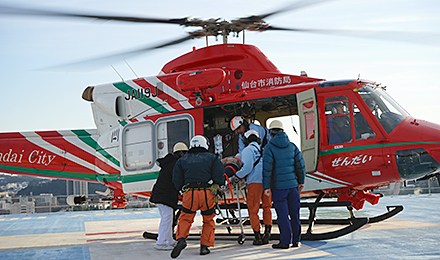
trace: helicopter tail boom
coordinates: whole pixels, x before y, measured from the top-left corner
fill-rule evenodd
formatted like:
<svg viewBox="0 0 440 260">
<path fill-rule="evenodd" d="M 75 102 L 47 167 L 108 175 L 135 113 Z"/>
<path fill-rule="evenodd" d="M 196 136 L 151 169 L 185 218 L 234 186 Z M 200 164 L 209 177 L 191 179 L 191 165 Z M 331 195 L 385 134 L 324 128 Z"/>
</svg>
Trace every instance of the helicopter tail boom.
<svg viewBox="0 0 440 260">
<path fill-rule="evenodd" d="M 116 173 L 118 168 L 115 161 L 112 165 L 103 162 L 106 161 L 111 161 L 103 155 L 98 155 L 96 137 L 97 137 L 96 130 L 66 130 L 64 131 L 47 131 L 4 133 L 0 133 L 0 171 L 4 173 L 30 175 L 36 176 L 94 182 L 98 182 L 97 176 L 103 174 L 109 174 Z"/>
</svg>

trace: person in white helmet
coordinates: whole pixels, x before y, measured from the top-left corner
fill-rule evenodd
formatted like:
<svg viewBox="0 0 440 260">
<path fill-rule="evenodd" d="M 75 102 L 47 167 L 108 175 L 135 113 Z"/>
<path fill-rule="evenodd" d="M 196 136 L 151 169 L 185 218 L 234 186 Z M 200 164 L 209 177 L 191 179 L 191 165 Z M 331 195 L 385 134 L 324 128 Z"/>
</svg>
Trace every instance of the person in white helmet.
<svg viewBox="0 0 440 260">
<path fill-rule="evenodd" d="M 200 255 L 205 255 L 210 253 L 209 247 L 214 246 L 215 232 L 214 234 L 215 224 L 214 220 L 215 212 L 215 196 L 211 191 L 211 186 L 218 185 L 217 187 L 225 184 L 224 166 L 218 157 L 208 151 L 209 147 L 209 143 L 208 139 L 201 135 L 197 135 L 190 140 L 190 149 L 187 155 L 178 160 L 173 171 L 173 182 L 177 190 L 184 190 L 181 215 L 178 222 L 176 236 L 178 242 L 171 253 L 171 258 L 176 258 L 186 246 L 186 239 L 188 235 L 197 210 L 200 210 L 203 218 L 203 224 L 202 233 L 200 239 Z"/>
<path fill-rule="evenodd" d="M 254 130 L 257 131 L 260 137 L 261 141 L 261 147 L 264 148 L 264 147 L 270 140 L 270 135 L 265 127 L 252 123 L 248 123 L 244 117 L 242 116 L 236 116 L 231 119 L 230 123 L 230 127 L 232 131 L 236 131 L 239 135 L 238 146 L 239 144 L 239 153 L 241 154 L 243 150 L 245 147 L 243 140 L 243 135 L 246 131 L 250 130 Z"/>
<path fill-rule="evenodd" d="M 275 120 L 270 123 L 269 129 L 272 139 L 263 151 L 263 187 L 264 191 L 267 196 L 272 195 L 273 204 L 277 214 L 277 221 L 280 232 L 280 243 L 271 245 L 275 249 L 288 249 L 291 243 L 293 247 L 300 247 L 301 224 L 299 216 L 300 210 L 300 192 L 304 189 L 305 171 L 304 161 L 301 153 L 294 143 L 291 142 L 283 129 L 283 125 L 279 120 Z"/>
<path fill-rule="evenodd" d="M 236 172 L 236 176 L 240 178 L 246 177 L 247 187 L 247 203 L 250 221 L 254 234 L 255 238 L 252 245 L 259 245 L 268 244 L 270 237 L 272 222 L 272 215 L 271 210 L 272 204 L 272 200 L 271 196 L 265 196 L 263 192 L 262 177 L 262 167 L 263 163 L 261 149 L 261 141 L 258 132 L 254 130 L 249 130 L 244 133 L 244 142 L 246 146 L 242 152 L 242 160 L 243 166 L 240 170 Z M 262 202 L 263 216 L 263 221 L 265 228 L 264 236 L 261 235 L 260 230 L 260 220 L 259 216 L 260 202 Z"/>
<path fill-rule="evenodd" d="M 155 203 L 158 208 L 161 218 L 158 231 L 158 237 L 154 248 L 158 250 L 172 250 L 176 243 L 173 237 L 173 229 L 174 213 L 177 208 L 178 196 L 178 191 L 174 186 L 172 179 L 173 169 L 178 159 L 184 156 L 188 152 L 188 148 L 186 144 L 182 142 L 177 142 L 173 148 L 173 152 L 168 154 L 164 157 L 157 160 L 158 163 L 161 168 L 157 180 L 153 187 L 151 195 L 150 202 Z"/>
</svg>

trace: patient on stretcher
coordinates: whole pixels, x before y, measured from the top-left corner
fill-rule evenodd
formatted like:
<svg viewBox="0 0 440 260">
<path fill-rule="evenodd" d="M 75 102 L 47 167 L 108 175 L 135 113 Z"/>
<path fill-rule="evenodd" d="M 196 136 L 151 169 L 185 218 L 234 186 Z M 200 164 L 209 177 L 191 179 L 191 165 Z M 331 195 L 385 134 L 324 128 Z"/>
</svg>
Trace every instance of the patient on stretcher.
<svg viewBox="0 0 440 260">
<path fill-rule="evenodd" d="M 240 170 L 243 165 L 241 161 L 241 156 L 242 155 L 238 154 L 237 155 L 224 158 L 223 160 L 222 158 L 222 163 L 224 164 L 225 172 L 228 178 L 234 176 L 237 171 Z"/>
<path fill-rule="evenodd" d="M 238 188 L 240 194 L 240 198 L 245 198 L 246 190 L 247 185 L 245 180 L 239 178 L 234 174 L 242 168 L 243 164 L 241 161 L 241 154 L 236 154 L 238 155 L 227 157 L 221 160 L 224 165 L 224 174 L 227 176 L 228 188 L 225 192 L 225 199 L 229 200 L 236 200 L 236 189 Z M 232 202 L 234 201 L 230 201 L 228 203 Z"/>
</svg>

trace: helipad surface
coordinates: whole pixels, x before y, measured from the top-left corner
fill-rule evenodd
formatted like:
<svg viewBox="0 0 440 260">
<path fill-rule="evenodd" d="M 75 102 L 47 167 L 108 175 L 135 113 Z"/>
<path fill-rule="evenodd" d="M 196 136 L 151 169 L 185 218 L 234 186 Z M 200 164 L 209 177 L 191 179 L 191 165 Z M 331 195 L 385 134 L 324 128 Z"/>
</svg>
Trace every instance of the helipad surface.
<svg viewBox="0 0 440 260">
<path fill-rule="evenodd" d="M 0 259 L 128 259 L 170 259 L 170 251 L 158 251 L 153 248 L 155 241 L 142 239 L 143 230 L 153 231 L 157 230 L 160 215 L 155 207 L 151 209 L 99 211 L 0 216 Z M 440 259 L 440 195 L 407 195 L 381 198 L 379 205 L 366 205 L 362 211 L 356 212 L 357 216 L 373 216 L 383 214 L 387 205 L 402 205 L 406 208 L 395 217 L 384 222 L 366 225 L 362 229 L 348 235 L 335 239 L 324 241 L 304 241 L 301 248 L 282 250 L 273 250 L 270 245 L 252 246 L 252 237 L 248 237 L 244 244 L 240 245 L 235 241 L 216 240 L 215 248 L 211 248 L 211 255 L 199 256 L 199 241 L 192 240 L 188 241 L 188 246 L 177 259 L 346 259 Z M 326 210 L 318 210 L 318 216 L 327 217 L 331 215 L 346 214 L 342 209 L 338 211 Z M 197 223 L 194 227 L 196 232 L 198 228 Z M 218 226 L 217 231 L 222 230 Z M 270 244 L 277 242 L 272 240 Z"/>
</svg>

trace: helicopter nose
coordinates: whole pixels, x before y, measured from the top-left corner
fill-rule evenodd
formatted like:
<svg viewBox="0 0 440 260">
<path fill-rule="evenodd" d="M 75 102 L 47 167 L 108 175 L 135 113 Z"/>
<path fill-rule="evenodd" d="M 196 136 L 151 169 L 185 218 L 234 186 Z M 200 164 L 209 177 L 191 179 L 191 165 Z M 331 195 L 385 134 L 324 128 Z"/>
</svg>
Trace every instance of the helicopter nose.
<svg viewBox="0 0 440 260">
<path fill-rule="evenodd" d="M 414 124 L 419 123 L 421 126 L 422 124 L 422 141 L 427 141 L 440 142 L 440 125 L 431 122 L 425 121 L 420 121 L 414 120 Z"/>
<path fill-rule="evenodd" d="M 395 154 L 399 174 L 402 180 L 413 180 L 434 174 L 440 171 L 440 125 L 429 122 L 414 119 L 410 123 L 420 130 L 419 134 L 413 135 L 413 140 L 407 144 L 409 148 L 405 149 L 397 150 Z"/>
</svg>

